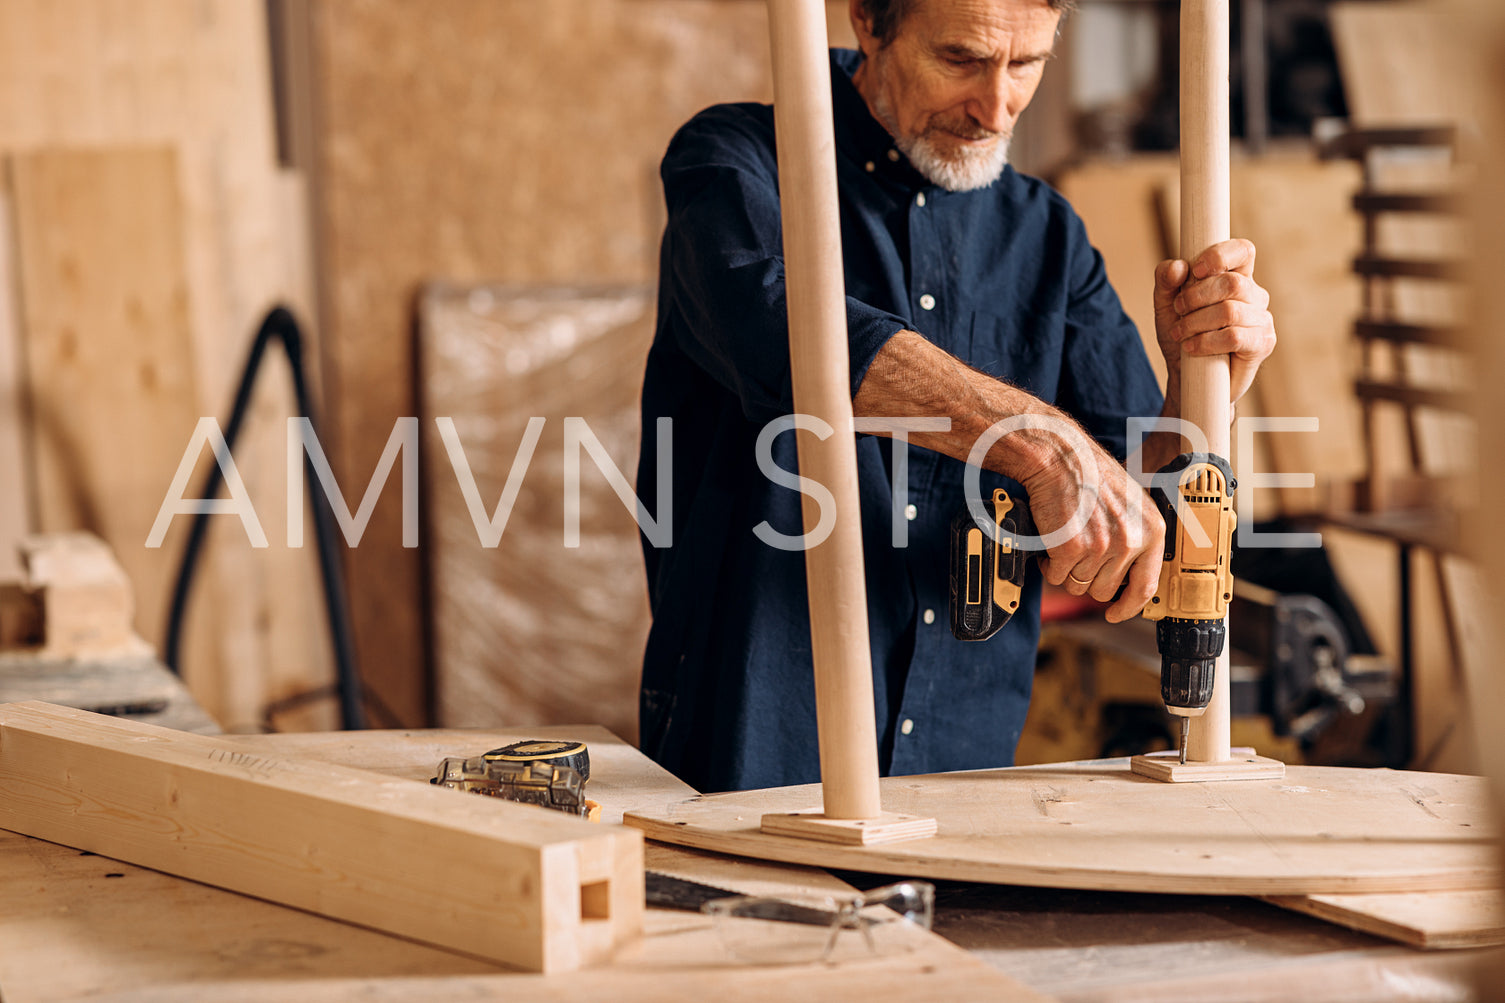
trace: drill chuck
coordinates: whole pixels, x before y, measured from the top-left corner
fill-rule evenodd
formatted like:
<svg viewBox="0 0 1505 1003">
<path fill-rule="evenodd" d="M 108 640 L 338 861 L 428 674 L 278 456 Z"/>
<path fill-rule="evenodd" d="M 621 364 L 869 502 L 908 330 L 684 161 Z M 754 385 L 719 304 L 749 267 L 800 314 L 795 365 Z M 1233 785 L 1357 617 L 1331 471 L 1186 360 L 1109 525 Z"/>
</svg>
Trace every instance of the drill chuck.
<svg viewBox="0 0 1505 1003">
<path fill-rule="evenodd" d="M 1225 622 L 1218 620 L 1191 620 L 1167 617 L 1156 623 L 1157 646 L 1162 656 L 1161 683 L 1162 698 L 1167 709 L 1202 711 L 1210 704 L 1214 685 L 1216 660 L 1223 650 L 1226 636 Z"/>
</svg>

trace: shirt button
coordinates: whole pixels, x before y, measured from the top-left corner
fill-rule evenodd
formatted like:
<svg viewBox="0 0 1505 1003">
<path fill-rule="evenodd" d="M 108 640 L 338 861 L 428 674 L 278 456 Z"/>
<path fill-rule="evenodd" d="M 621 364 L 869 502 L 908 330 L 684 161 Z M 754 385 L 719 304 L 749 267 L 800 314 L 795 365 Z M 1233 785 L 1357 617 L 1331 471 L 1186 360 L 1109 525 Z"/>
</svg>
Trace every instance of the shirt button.
<svg viewBox="0 0 1505 1003">
<path fill-rule="evenodd" d="M 915 520 L 917 517 L 917 507 L 913 504 L 908 504 L 905 509 L 906 518 L 911 521 Z"/>
<path fill-rule="evenodd" d="M 923 620 L 925 624 L 929 625 L 934 623 L 936 618 L 935 610 L 928 608 L 923 611 Z"/>
<path fill-rule="evenodd" d="M 864 170 L 870 173 L 875 171 L 875 165 L 873 161 L 869 161 L 864 164 Z"/>
<path fill-rule="evenodd" d="M 924 207 L 926 204 L 926 197 L 923 192 L 917 194 L 916 197 L 915 202 L 918 207 Z"/>
<path fill-rule="evenodd" d="M 914 728 L 914 723 L 912 719 L 905 719 L 901 725 L 901 732 L 903 735 L 907 735 L 911 734 Z"/>
<path fill-rule="evenodd" d="M 933 310 L 936 304 L 935 298 L 930 294 L 922 294 L 919 300 L 919 304 L 921 308 L 928 311 Z"/>
<path fill-rule="evenodd" d="M 888 159 L 892 162 L 898 162 L 900 155 L 898 149 L 890 149 L 887 153 Z"/>
</svg>

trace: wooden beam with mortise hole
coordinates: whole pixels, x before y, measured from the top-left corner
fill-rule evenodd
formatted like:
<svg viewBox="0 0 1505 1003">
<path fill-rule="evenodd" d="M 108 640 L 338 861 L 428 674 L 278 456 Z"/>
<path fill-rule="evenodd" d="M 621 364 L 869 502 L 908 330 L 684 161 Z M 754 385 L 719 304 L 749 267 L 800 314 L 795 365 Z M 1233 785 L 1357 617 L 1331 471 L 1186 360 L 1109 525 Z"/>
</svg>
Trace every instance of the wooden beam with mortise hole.
<svg viewBox="0 0 1505 1003">
<path fill-rule="evenodd" d="M 37 702 L 0 704 L 0 827 L 519 968 L 545 972 L 566 971 L 607 960 L 620 945 L 641 935 L 644 900 L 641 835 L 630 830 L 599 826 L 547 809 L 455 792 L 408 780 L 335 765 L 256 754 L 229 740 L 180 732 Z"/>
</svg>

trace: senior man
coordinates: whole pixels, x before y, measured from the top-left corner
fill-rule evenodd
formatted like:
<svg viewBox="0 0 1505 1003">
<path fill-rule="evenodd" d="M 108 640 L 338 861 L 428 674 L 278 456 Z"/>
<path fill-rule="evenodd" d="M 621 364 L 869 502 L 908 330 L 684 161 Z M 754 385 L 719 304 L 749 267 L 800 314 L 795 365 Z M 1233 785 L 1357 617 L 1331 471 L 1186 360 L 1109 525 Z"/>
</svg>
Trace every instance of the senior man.
<svg viewBox="0 0 1505 1003">
<path fill-rule="evenodd" d="M 1233 399 L 1242 394 L 1276 341 L 1266 293 L 1253 281 L 1254 246 L 1238 240 L 1216 245 L 1192 262 L 1164 261 L 1153 276 L 1158 344 L 1170 370 L 1163 393 L 1079 218 L 1057 192 L 1007 166 L 1009 136 L 1042 79 L 1068 0 L 850 0 L 860 52 L 832 50 L 831 64 L 853 406 L 857 418 L 950 418 L 950 430 L 860 434 L 856 444 L 881 769 L 890 775 L 1009 766 L 1026 716 L 1038 637 L 1041 579 L 1107 601 L 1127 582 L 1106 616 L 1115 622 L 1135 615 L 1154 593 L 1165 526 L 1125 466 L 1128 417 L 1180 416 L 1180 353 L 1231 355 Z M 657 327 L 643 385 L 643 446 L 638 485 L 651 512 L 672 504 L 672 540 L 643 541 L 654 618 L 645 654 L 640 709 L 642 746 L 649 755 L 702 791 L 807 783 L 819 779 L 804 553 L 789 544 L 803 533 L 795 445 L 790 377 L 773 114 L 769 105 L 735 104 L 709 108 L 678 131 L 661 166 L 669 219 L 662 245 Z M 957 642 L 947 628 L 948 523 L 964 502 L 965 461 L 985 430 L 1015 415 L 1058 430 L 1010 433 L 988 449 L 980 465 L 983 497 L 999 486 L 1028 498 L 1041 533 L 1071 527 L 1027 577 L 1021 610 L 988 642 Z M 1143 440 L 1140 469 L 1154 471 L 1184 449 L 1179 436 L 1161 431 Z M 672 456 L 658 452 L 657 422 L 672 418 Z M 657 496 L 660 462 L 670 469 L 672 499 Z"/>
</svg>

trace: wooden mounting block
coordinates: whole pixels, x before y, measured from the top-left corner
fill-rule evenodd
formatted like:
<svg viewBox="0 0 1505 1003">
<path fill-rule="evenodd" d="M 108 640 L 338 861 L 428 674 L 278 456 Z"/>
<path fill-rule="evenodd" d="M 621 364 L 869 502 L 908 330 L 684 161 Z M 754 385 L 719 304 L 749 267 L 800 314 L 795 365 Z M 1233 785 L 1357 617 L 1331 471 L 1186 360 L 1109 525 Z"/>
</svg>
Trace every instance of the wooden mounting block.
<svg viewBox="0 0 1505 1003">
<path fill-rule="evenodd" d="M 564 971 L 607 960 L 620 944 L 641 934 L 644 893 L 641 837 L 618 827 L 604 827 L 540 807 L 505 802 L 328 763 L 268 757 L 231 740 L 196 735 L 41 703 L 0 704 L 0 827 L 494 961 L 538 971 Z"/>
<path fill-rule="evenodd" d="M 669 806 L 660 813 L 629 812 L 623 820 L 656 840 L 742 856 L 886 874 L 1053 887 L 1176 893 L 1279 895 L 1479 889 L 1500 885 L 1494 824 L 1484 778 L 1394 771 L 1292 766 L 1282 780 L 1164 784 L 1135 775 L 1122 765 L 1091 764 L 886 778 L 880 781 L 883 804 L 896 813 L 935 817 L 939 829 L 933 838 L 875 846 L 842 845 L 762 831 L 765 815 L 801 811 L 820 800 L 817 786 L 710 795 Z"/>
<path fill-rule="evenodd" d="M 866 846 L 928 838 L 938 832 L 935 818 L 885 812 L 871 819 L 828 819 L 818 808 L 803 811 L 765 814 L 762 819 L 761 831 L 765 833 L 849 845 Z"/>
<path fill-rule="evenodd" d="M 1181 764 L 1178 751 L 1162 752 L 1131 757 L 1131 772 L 1151 779 L 1173 783 L 1271 779 L 1281 779 L 1285 774 L 1285 765 L 1280 761 L 1255 755 L 1251 748 L 1230 749 L 1230 759 L 1214 762 L 1189 761 Z"/>
</svg>

